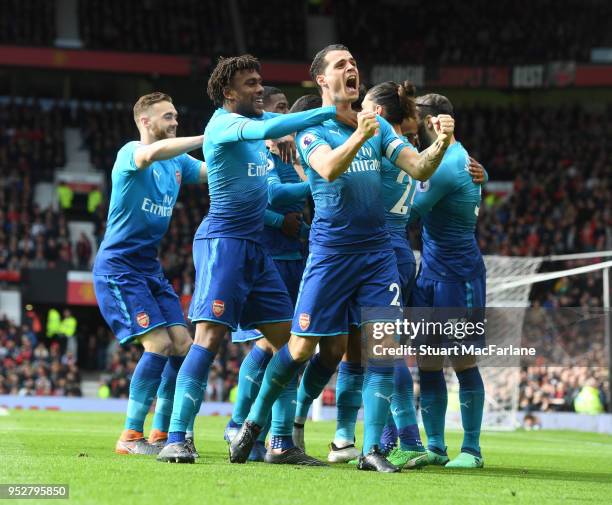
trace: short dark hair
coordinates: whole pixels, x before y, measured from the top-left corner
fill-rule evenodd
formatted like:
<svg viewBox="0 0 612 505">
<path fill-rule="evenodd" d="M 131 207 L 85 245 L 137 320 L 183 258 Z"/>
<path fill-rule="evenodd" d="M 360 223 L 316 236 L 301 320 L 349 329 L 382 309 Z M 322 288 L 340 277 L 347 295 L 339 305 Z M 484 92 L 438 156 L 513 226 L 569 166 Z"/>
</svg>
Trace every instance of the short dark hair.
<svg viewBox="0 0 612 505">
<path fill-rule="evenodd" d="M 348 51 L 349 50 L 345 45 L 339 44 L 331 44 L 320 50 L 315 56 L 312 62 L 310 69 L 310 75 L 312 80 L 320 91 L 322 90 L 316 82 L 317 75 L 323 74 L 327 64 L 325 60 L 326 55 L 331 51 L 340 50 Z"/>
<path fill-rule="evenodd" d="M 322 106 L 322 99 L 320 95 L 311 94 L 307 94 L 297 99 L 291 107 L 289 112 L 293 113 L 296 112 L 300 112 L 313 109 L 318 108 Z"/>
<path fill-rule="evenodd" d="M 207 93 L 210 98 L 217 107 L 223 106 L 225 100 L 224 95 L 224 89 L 230 86 L 232 79 L 237 72 L 247 70 L 260 72 L 260 64 L 257 58 L 249 54 L 226 58 L 220 57 L 208 81 L 207 89 Z"/>
<path fill-rule="evenodd" d="M 392 124 L 400 124 L 405 119 L 412 118 L 416 118 L 416 108 L 415 103 L 416 87 L 409 81 L 405 81 L 399 84 L 393 81 L 388 81 L 376 85 L 369 90 L 368 94 L 374 103 L 383 107 L 384 109 L 382 116 Z"/>
<path fill-rule="evenodd" d="M 139 116 L 143 114 L 147 109 L 156 103 L 166 101 L 172 103 L 172 99 L 169 95 L 162 92 L 154 92 L 149 94 L 141 96 L 134 105 L 133 110 L 134 118 L 136 122 Z"/>
<path fill-rule="evenodd" d="M 284 95 L 283 91 L 276 87 L 270 86 L 264 86 L 264 92 L 263 94 L 264 104 L 268 103 L 268 102 L 272 96 L 279 94 L 283 94 Z"/>
<path fill-rule="evenodd" d="M 421 109 L 421 108 L 425 109 L 426 114 L 429 115 L 435 116 L 439 114 L 447 114 L 454 118 L 454 109 L 452 104 L 449 99 L 445 96 L 433 93 L 430 93 L 416 98 L 415 102 L 417 108 Z"/>
</svg>

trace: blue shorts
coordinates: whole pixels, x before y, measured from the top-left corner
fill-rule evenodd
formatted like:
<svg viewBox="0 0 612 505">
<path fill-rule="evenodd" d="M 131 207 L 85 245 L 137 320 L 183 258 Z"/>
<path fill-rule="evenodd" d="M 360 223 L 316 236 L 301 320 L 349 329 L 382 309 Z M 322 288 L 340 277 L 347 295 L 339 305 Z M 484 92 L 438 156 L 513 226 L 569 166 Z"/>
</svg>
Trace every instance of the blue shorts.
<svg viewBox="0 0 612 505">
<path fill-rule="evenodd" d="M 461 308 L 471 309 L 474 308 L 484 308 L 486 305 L 486 273 L 470 281 L 439 281 L 425 278 L 421 275 L 418 276 L 412 293 L 412 304 L 416 307 L 438 307 Z"/>
<path fill-rule="evenodd" d="M 453 320 L 474 323 L 481 323 L 485 321 L 486 291 L 486 272 L 471 281 L 439 281 L 426 278 L 421 275 L 418 276 L 412 294 L 413 308 L 413 317 L 418 320 L 422 318 L 428 320 L 444 322 Z M 450 335 L 430 335 L 419 337 L 414 344 L 427 343 L 434 345 L 446 345 L 455 344 L 456 340 Z M 485 341 L 485 333 L 475 333 L 471 336 L 464 338 L 463 342 L 484 345 Z M 419 311 L 419 307 L 427 308 L 431 307 L 435 310 L 423 309 Z"/>
<path fill-rule="evenodd" d="M 416 271 L 416 263 L 414 254 L 409 241 L 406 235 L 405 229 L 390 229 L 391 243 L 396 257 L 400 276 L 402 292 L 402 305 L 406 307 L 411 305 L 411 293 L 414 286 Z"/>
<path fill-rule="evenodd" d="M 306 263 L 292 325 L 292 333 L 301 336 L 331 336 L 349 333 L 349 324 L 356 324 L 356 307 L 380 308 L 384 309 L 401 307 L 401 290 L 398 270 L 395 256 L 390 250 L 357 254 L 310 254 Z"/>
<path fill-rule="evenodd" d="M 286 287 L 293 304 L 296 301 L 302 276 L 304 269 L 304 259 L 294 260 L 289 260 L 273 259 L 274 263 Z M 239 343 L 258 340 L 264 336 L 261 332 L 255 329 L 251 330 L 244 330 L 238 327 L 238 331 L 232 332 L 232 343 Z"/>
<path fill-rule="evenodd" d="M 303 258 L 296 260 L 273 259 L 274 263 L 286 287 L 291 299 L 294 304 L 297 300 L 300 285 L 305 266 L 305 262 Z"/>
<path fill-rule="evenodd" d="M 94 288 L 100 310 L 105 320 L 120 343 L 125 344 L 155 328 L 161 326 L 186 325 L 185 320 L 179 299 L 172 286 L 162 274 L 151 276 L 138 273 L 126 273 L 113 275 L 94 275 Z"/>
<path fill-rule="evenodd" d="M 285 286 L 269 254 L 258 244 L 249 240 L 230 238 L 195 239 L 193 246 L 193 254 L 196 273 L 195 288 L 189 312 L 189 318 L 192 322 L 207 321 L 223 324 L 236 331 L 239 325 L 244 330 L 253 329 L 259 324 L 288 321 L 292 319 L 293 307 Z"/>
</svg>

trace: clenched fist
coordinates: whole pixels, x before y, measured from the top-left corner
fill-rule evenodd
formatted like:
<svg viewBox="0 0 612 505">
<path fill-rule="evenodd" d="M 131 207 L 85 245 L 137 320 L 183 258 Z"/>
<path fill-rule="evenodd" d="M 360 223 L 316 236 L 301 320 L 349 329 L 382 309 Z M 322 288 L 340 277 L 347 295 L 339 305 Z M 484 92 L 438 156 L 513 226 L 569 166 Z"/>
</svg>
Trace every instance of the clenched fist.
<svg viewBox="0 0 612 505">
<path fill-rule="evenodd" d="M 437 139 L 443 141 L 447 145 L 449 144 L 452 136 L 454 132 L 454 127 L 455 123 L 453 118 L 449 115 L 445 114 L 441 114 L 431 118 L 432 123 L 437 134 Z"/>
<path fill-rule="evenodd" d="M 357 119 L 358 123 L 357 130 L 366 140 L 372 137 L 378 133 L 379 124 L 376 118 L 376 112 L 359 112 L 357 115 Z"/>
</svg>

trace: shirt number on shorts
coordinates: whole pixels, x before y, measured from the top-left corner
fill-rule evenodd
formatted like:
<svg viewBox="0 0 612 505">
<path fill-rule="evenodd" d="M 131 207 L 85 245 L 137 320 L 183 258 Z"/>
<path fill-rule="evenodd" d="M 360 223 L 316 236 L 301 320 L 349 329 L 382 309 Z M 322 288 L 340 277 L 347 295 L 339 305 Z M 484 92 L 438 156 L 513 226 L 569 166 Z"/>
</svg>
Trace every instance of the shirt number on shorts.
<svg viewBox="0 0 612 505">
<path fill-rule="evenodd" d="M 389 291 L 394 292 L 395 292 L 395 295 L 390 305 L 396 306 L 400 306 L 400 302 L 401 290 L 400 286 L 396 283 L 392 283 L 389 287 Z"/>
</svg>

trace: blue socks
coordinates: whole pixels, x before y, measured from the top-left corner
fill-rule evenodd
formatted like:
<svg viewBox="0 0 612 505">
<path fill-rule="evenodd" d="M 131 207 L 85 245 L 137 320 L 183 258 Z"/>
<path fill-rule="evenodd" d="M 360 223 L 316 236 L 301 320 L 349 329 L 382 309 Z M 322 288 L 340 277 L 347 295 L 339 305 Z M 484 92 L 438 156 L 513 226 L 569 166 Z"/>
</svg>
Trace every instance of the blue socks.
<svg viewBox="0 0 612 505">
<path fill-rule="evenodd" d="M 127 430 L 133 430 L 139 432 L 143 432 L 144 421 L 147 414 L 154 399 L 162 378 L 162 374 L 168 358 L 165 356 L 149 352 L 144 352 L 135 369 L 130 383 L 129 396 L 126 419 L 124 427 Z"/>
<path fill-rule="evenodd" d="M 152 428 L 164 432 L 168 432 L 171 417 L 177 374 L 185 357 L 181 356 L 169 356 L 165 366 L 162 372 L 161 379 L 157 392 L 157 398 L 154 418 Z"/>
<path fill-rule="evenodd" d="M 369 365 L 365 374 L 363 390 L 364 416 L 364 433 L 363 454 L 368 454 L 374 445 L 378 445 L 388 416 L 389 409 L 391 405 L 394 383 L 394 368 L 391 366 L 377 366 Z"/>
<path fill-rule="evenodd" d="M 247 416 L 252 405 L 259 392 L 266 368 L 273 355 L 269 354 L 254 344 L 251 350 L 244 359 L 240 367 L 239 374 L 237 398 L 232 414 L 232 420 L 238 425 L 242 425 Z"/>
<path fill-rule="evenodd" d="M 339 447 L 354 443 L 355 437 L 355 429 L 358 412 L 362 402 L 362 393 L 364 377 L 364 370 L 360 363 L 341 362 L 339 366 L 336 385 L 337 424 L 334 442 Z"/>
<path fill-rule="evenodd" d="M 483 413 L 485 393 L 484 386 L 480 373 L 477 367 L 473 367 L 457 373 L 457 377 L 459 381 L 459 396 L 462 424 L 464 432 L 464 436 L 461 451 L 480 457 L 481 455 L 479 442 Z"/>
<path fill-rule="evenodd" d="M 304 423 L 308 417 L 308 413 L 313 401 L 319 396 L 335 372 L 335 369 L 330 369 L 321 363 L 320 354 L 316 353 L 311 359 L 305 369 L 299 389 L 298 388 L 296 415 L 295 420 L 299 423 Z"/>
<path fill-rule="evenodd" d="M 177 377 L 175 395 L 169 431 L 168 443 L 183 441 L 189 424 L 195 416 L 200 405 L 206 388 L 209 369 L 214 359 L 214 353 L 199 345 L 193 344 L 185 358 Z"/>
<path fill-rule="evenodd" d="M 411 374 L 406 364 L 403 360 L 397 360 L 394 365 L 394 387 L 392 404 L 391 409 L 393 416 L 394 423 L 397 427 L 400 440 L 400 449 L 408 451 L 423 450 L 423 446 L 421 441 L 417 423 L 415 406 L 414 401 L 413 382 Z"/>
<path fill-rule="evenodd" d="M 284 345 L 273 357 L 267 366 L 259 393 L 251 409 L 247 419 L 261 427 L 265 426 L 270 416 L 271 410 L 274 403 L 284 388 L 294 378 L 303 363 L 294 360 L 289 351 L 287 345 Z"/>
<path fill-rule="evenodd" d="M 272 437 L 279 436 L 288 436 L 291 441 L 296 409 L 297 379 L 297 373 L 287 385 L 273 405 L 272 410 L 272 416 L 270 432 Z M 290 447 L 293 447 L 292 441 Z"/>
<path fill-rule="evenodd" d="M 421 399 L 421 409 L 424 426 L 428 441 L 428 449 L 439 454 L 446 454 L 446 446 L 444 436 L 445 418 L 448 400 L 446 384 L 443 370 L 435 371 L 427 371 L 419 370 L 420 377 Z"/>
</svg>

